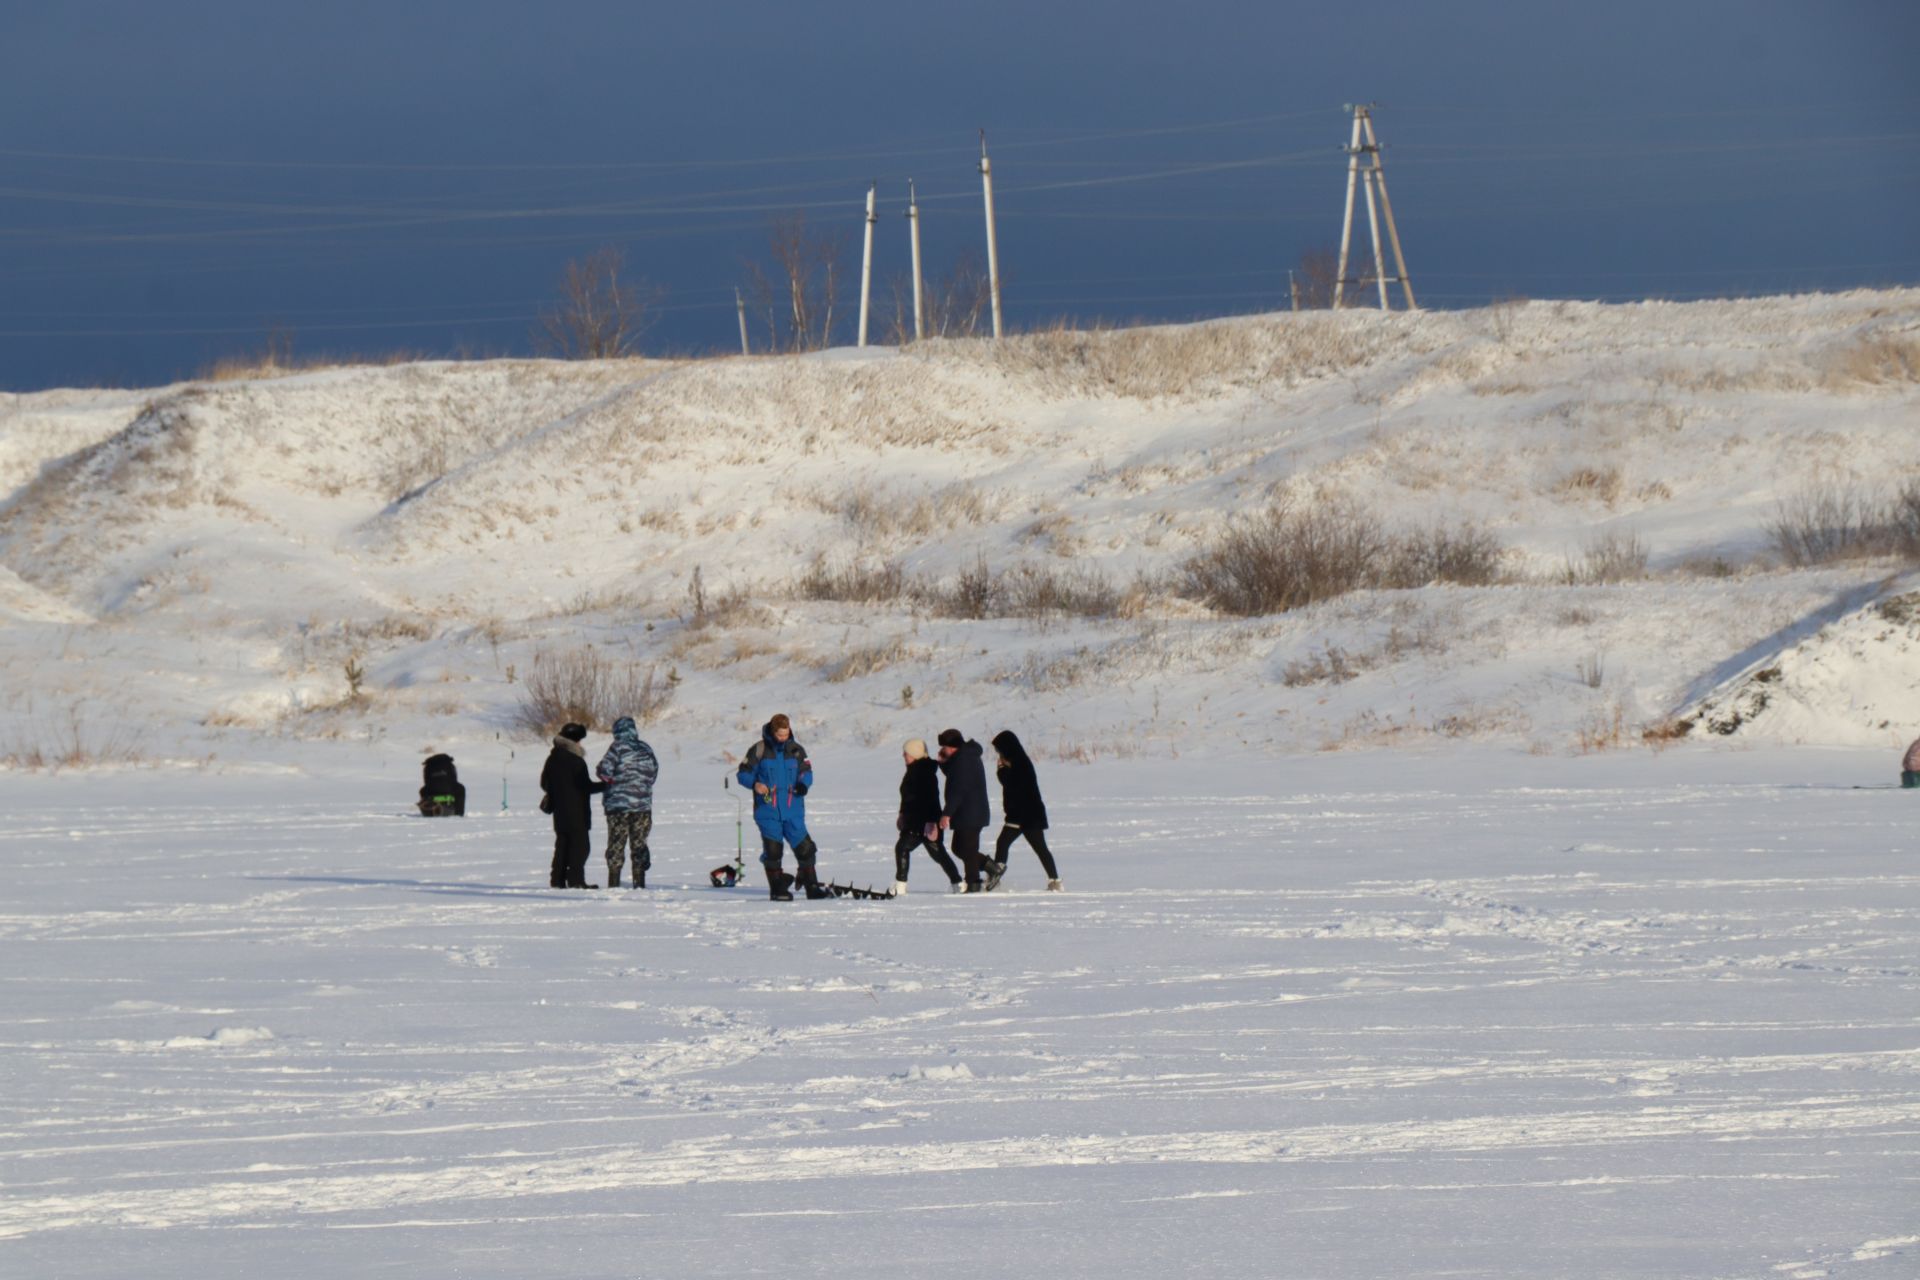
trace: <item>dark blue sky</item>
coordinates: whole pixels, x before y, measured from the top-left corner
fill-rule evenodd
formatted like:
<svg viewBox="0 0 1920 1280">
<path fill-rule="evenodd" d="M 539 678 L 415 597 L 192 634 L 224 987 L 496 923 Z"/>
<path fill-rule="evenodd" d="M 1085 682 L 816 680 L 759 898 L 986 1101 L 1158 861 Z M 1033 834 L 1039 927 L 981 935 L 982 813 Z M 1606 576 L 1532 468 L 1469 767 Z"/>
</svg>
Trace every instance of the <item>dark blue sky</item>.
<svg viewBox="0 0 1920 1280">
<path fill-rule="evenodd" d="M 1467 306 L 1492 296 L 1671 297 L 1920 281 L 1920 5 L 1906 0 L 1613 0 L 1599 5 L 1468 0 L 1415 4 L 954 2 L 458 3 L 85 3 L 0 6 L 0 389 L 165 382 L 289 330 L 296 353 L 525 353 L 534 316 L 567 259 L 609 243 L 671 294 L 649 349 L 700 351 L 737 345 L 731 293 L 772 212 L 793 207 L 845 228 L 855 252 L 867 180 L 883 184 L 876 276 L 905 271 L 904 180 L 919 181 L 930 270 L 982 241 L 975 137 L 984 125 L 993 149 L 1009 322 L 1027 326 L 1056 317 L 1181 318 L 1284 306 L 1287 266 L 1339 233 L 1348 101 L 1372 101 L 1415 289 L 1426 306 Z"/>
</svg>

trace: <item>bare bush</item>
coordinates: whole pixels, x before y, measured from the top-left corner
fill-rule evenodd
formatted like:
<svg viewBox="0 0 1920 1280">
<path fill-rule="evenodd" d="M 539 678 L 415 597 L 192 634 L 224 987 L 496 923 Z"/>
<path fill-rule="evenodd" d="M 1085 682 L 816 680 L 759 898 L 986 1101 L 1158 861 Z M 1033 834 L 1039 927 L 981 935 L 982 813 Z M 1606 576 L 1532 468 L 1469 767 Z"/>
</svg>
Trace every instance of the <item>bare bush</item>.
<svg viewBox="0 0 1920 1280">
<path fill-rule="evenodd" d="M 110 715 L 104 731 L 91 726 L 79 701 L 70 703 L 51 725 L 40 723 L 36 717 L 30 717 L 28 738 L 13 742 L 0 757 L 0 766 L 28 771 L 78 769 L 107 764 L 133 764 L 143 760 L 139 734 L 129 730 L 121 719 Z"/>
<path fill-rule="evenodd" d="M 1350 504 L 1338 502 L 1302 507 L 1283 499 L 1256 516 L 1234 522 L 1214 545 L 1185 562 L 1183 589 L 1220 611 L 1245 616 L 1284 612 L 1369 586 L 1371 572 L 1386 546 L 1367 515 Z"/>
<path fill-rule="evenodd" d="M 1865 336 L 1850 346 L 1832 353 L 1827 359 L 1825 371 L 1828 385 L 1838 387 L 1850 384 L 1878 385 L 1920 382 L 1920 338 L 1883 333 Z"/>
<path fill-rule="evenodd" d="M 1304 507 L 1282 499 L 1264 512 L 1231 525 L 1216 543 L 1185 562 L 1181 590 L 1224 612 L 1247 616 L 1286 611 L 1365 588 L 1412 589 L 1439 581 L 1482 586 L 1499 580 L 1503 551 L 1493 535 L 1471 524 L 1392 534 L 1381 533 L 1372 513 L 1343 500 Z"/>
<path fill-rule="evenodd" d="M 917 653 L 900 637 L 895 637 L 879 644 L 867 646 L 847 652 L 842 658 L 828 666 L 825 676 L 828 683 L 839 683 L 873 674 L 913 657 Z M 905 696 L 910 705 L 911 695 L 909 691 Z"/>
<path fill-rule="evenodd" d="M 1578 559 L 1568 559 L 1561 580 L 1570 585 L 1596 585 L 1640 580 L 1646 576 L 1650 553 L 1637 534 L 1610 531 L 1596 536 L 1589 540 Z"/>
<path fill-rule="evenodd" d="M 1781 499 L 1766 532 L 1776 553 L 1790 566 L 1803 567 L 1888 554 L 1898 549 L 1898 538 L 1891 524 L 1909 501 L 1920 505 L 1920 494 L 1908 499 L 1914 488 L 1911 484 L 1894 503 L 1885 502 L 1864 487 L 1853 483 L 1819 482 Z"/>
<path fill-rule="evenodd" d="M 1115 617 L 1134 601 L 1132 592 L 1121 592 L 1106 575 L 1090 567 L 1058 568 L 1049 565 L 1019 564 L 1004 572 L 995 572 L 982 557 L 950 580 L 914 584 L 914 598 L 943 616 L 973 620 L 1002 617 L 1042 620 L 1058 617 Z"/>
<path fill-rule="evenodd" d="M 870 604 L 896 601 L 908 592 L 907 577 L 897 562 L 831 564 L 822 557 L 815 559 L 796 585 L 800 598 L 811 600 Z"/>
<path fill-rule="evenodd" d="M 1452 529 L 1443 526 L 1397 535 L 1390 540 L 1375 584 L 1382 587 L 1409 589 L 1440 582 L 1468 585 L 1488 585 L 1500 580 L 1504 551 L 1493 534 L 1470 523 Z"/>
<path fill-rule="evenodd" d="M 1340 684 L 1355 678 L 1367 669 L 1368 664 L 1364 658 L 1357 658 L 1338 646 L 1328 644 L 1317 653 L 1310 653 L 1306 658 L 1290 661 L 1283 670 L 1282 683 L 1289 687 L 1299 687 L 1320 684 Z"/>
<path fill-rule="evenodd" d="M 537 650 L 522 686 L 525 692 L 515 715 L 516 726 L 538 736 L 549 736 L 565 723 L 576 722 L 598 731 L 608 731 L 613 721 L 625 714 L 644 724 L 657 717 L 672 699 L 675 681 L 657 678 L 655 665 L 608 657 L 592 646 L 559 651 Z"/>
</svg>

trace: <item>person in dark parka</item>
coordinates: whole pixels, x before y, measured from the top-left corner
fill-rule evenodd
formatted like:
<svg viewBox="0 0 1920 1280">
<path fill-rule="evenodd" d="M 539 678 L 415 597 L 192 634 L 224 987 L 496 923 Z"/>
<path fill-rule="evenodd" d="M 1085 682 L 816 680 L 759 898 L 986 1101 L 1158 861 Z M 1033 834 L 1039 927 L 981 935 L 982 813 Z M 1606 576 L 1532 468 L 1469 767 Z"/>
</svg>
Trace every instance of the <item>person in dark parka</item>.
<svg viewBox="0 0 1920 1280">
<path fill-rule="evenodd" d="M 981 745 L 966 738 L 958 730 L 949 728 L 939 734 L 941 770 L 946 774 L 945 800 L 941 825 L 952 832 L 952 851 L 965 867 L 967 893 L 981 890 L 984 859 L 980 851 L 980 834 L 991 821 Z"/>
<path fill-rule="evenodd" d="M 453 757 L 446 754 L 436 754 L 427 758 L 423 765 L 423 784 L 420 789 L 418 807 L 423 816 L 464 816 L 466 789 L 459 781 Z"/>
<path fill-rule="evenodd" d="M 899 788 L 901 803 L 896 825 L 899 833 L 895 848 L 896 872 L 895 895 L 906 894 L 911 852 L 923 846 L 945 873 L 952 888 L 958 892 L 962 886 L 962 876 L 939 839 L 942 813 L 937 765 L 928 756 L 925 741 L 913 739 L 904 744 L 902 755 L 905 763 L 905 772 Z"/>
<path fill-rule="evenodd" d="M 1024 837 L 1037 855 L 1048 878 L 1047 889 L 1057 891 L 1063 888 L 1056 865 L 1047 845 L 1044 833 L 1048 826 L 1048 815 L 1038 786 L 1035 768 L 1017 736 L 1011 730 L 1004 730 L 991 740 L 998 754 L 997 773 L 1002 787 L 1004 824 L 997 838 L 993 862 L 988 866 L 985 887 L 989 892 L 996 888 L 1006 872 L 1008 855 L 1014 840 Z"/>
<path fill-rule="evenodd" d="M 588 730 L 580 724 L 568 724 L 561 729 L 541 773 L 542 809 L 551 814 L 555 833 L 555 848 L 550 873 L 550 888 L 598 888 L 585 882 L 585 869 L 590 852 L 591 796 L 604 792 L 608 785 L 590 777 L 582 744 Z"/>
</svg>

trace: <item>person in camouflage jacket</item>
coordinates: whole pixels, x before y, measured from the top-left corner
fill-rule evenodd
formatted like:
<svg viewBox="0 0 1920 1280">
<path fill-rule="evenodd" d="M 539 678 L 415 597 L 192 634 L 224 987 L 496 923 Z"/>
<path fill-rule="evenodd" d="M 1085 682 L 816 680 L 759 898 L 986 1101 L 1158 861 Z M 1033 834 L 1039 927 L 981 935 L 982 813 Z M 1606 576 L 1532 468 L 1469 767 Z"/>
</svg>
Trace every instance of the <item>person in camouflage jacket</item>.
<svg viewBox="0 0 1920 1280">
<path fill-rule="evenodd" d="M 608 827 L 606 854 L 609 888 L 618 887 L 630 847 L 634 888 L 646 888 L 645 877 L 651 863 L 649 840 L 652 822 L 652 799 L 659 768 L 656 752 L 638 735 L 636 721 L 623 715 L 613 723 L 613 742 L 596 767 L 596 775 L 607 786 L 602 799 Z"/>
</svg>

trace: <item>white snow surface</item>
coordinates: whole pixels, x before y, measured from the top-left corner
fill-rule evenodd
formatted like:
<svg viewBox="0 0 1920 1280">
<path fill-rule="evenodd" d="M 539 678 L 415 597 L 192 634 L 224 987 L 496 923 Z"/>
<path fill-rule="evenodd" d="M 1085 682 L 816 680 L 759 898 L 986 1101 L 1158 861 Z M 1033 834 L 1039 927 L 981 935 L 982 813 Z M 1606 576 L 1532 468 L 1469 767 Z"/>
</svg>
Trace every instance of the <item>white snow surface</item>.
<svg viewBox="0 0 1920 1280">
<path fill-rule="evenodd" d="M 901 900 L 768 903 L 761 889 L 712 890 L 703 872 L 732 854 L 734 810 L 704 764 L 667 760 L 650 889 L 592 893 L 542 889 L 545 823 L 526 807 L 437 821 L 395 816 L 387 763 L 341 745 L 314 749 L 288 779 L 212 771 L 0 776 L 10 890 L 0 914 L 0 1271 L 17 1276 L 498 1276 L 765 1275 L 1912 1277 L 1920 1256 L 1920 893 L 1912 793 L 1849 785 L 1883 768 L 1879 753 L 1791 748 L 1538 758 L 1499 748 L 1315 755 L 1288 762 L 1116 761 L 1044 772 L 1065 893 L 1049 893 L 1024 847 L 1000 893 L 951 897 L 925 864 Z M 812 817 L 830 876 L 888 879 L 892 770 L 883 751 L 823 757 Z"/>
<path fill-rule="evenodd" d="M 1768 561 L 1767 523 L 1810 484 L 1887 494 L 1918 475 L 1920 289 L 1693 304 L 1518 303 L 1467 313 L 1283 315 L 1134 331 L 724 361 L 427 363 L 153 389 L 0 396 L 0 1123 L 0 1274 L 41 1277 L 771 1275 L 1910 1277 L 1920 1273 L 1920 795 L 1893 788 L 1899 749 L 1920 730 L 1920 572 L 1889 559 L 1789 571 Z M 902 739 L 1016 728 L 1037 758 L 1067 892 L 1049 893 L 1024 845 L 1001 893 L 952 897 L 925 864 L 902 900 L 777 903 L 705 880 L 735 849 L 736 797 L 719 780 L 774 710 L 789 712 L 817 768 L 809 805 L 826 875 L 886 886 Z M 651 889 L 589 894 L 544 889 L 550 832 L 531 802 L 545 743 L 515 726 L 529 671 L 587 646 L 671 689 L 643 730 L 661 754 Z M 1475 523 L 1506 547 L 1508 582 L 1359 593 L 1279 616 L 1220 617 L 1168 585 L 1229 521 L 1282 497 L 1355 501 L 1392 529 Z M 1112 615 L 955 618 L 906 598 L 868 605 L 807 598 L 815 564 L 948 582 L 979 565 L 1105 575 L 1127 598 Z M 407 818 L 425 753 L 459 758 L 470 817 Z M 1604 534 L 1641 541 L 1649 575 L 1599 586 L 1557 580 Z"/>
</svg>

